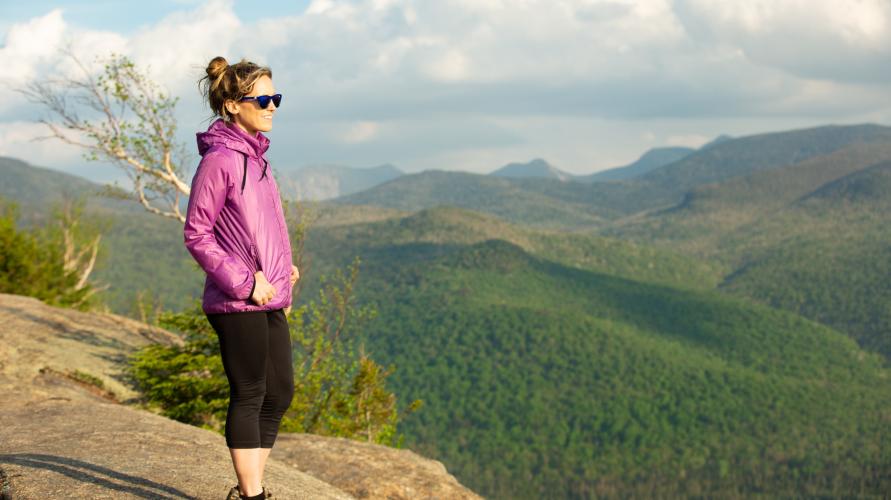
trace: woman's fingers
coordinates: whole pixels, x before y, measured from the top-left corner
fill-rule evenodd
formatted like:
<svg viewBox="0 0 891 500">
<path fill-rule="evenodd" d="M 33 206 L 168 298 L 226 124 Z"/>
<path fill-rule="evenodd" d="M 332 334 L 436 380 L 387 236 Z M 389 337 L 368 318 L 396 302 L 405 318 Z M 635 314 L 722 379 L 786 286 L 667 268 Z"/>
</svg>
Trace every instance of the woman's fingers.
<svg viewBox="0 0 891 500">
<path fill-rule="evenodd" d="M 270 284 L 267 284 L 264 297 L 264 305 L 274 298 L 276 291 L 275 287 Z"/>
<path fill-rule="evenodd" d="M 298 267 L 292 264 L 291 274 L 290 276 L 291 284 L 293 285 L 299 278 L 299 272 Z"/>
<path fill-rule="evenodd" d="M 255 275 L 257 279 L 257 283 L 255 291 L 255 302 L 259 305 L 265 305 L 271 301 L 276 296 L 277 292 L 276 288 L 268 281 L 262 271 L 258 271 Z"/>
</svg>

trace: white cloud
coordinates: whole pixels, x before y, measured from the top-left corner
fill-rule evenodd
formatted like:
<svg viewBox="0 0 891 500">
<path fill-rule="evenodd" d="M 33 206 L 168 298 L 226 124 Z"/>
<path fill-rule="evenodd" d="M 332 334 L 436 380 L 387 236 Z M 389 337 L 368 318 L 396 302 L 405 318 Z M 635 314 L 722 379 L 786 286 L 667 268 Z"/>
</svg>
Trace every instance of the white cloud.
<svg viewBox="0 0 891 500">
<path fill-rule="evenodd" d="M 439 80 L 447 82 L 465 80 L 470 76 L 468 59 L 463 55 L 461 51 L 453 49 L 449 49 L 437 57 L 425 68 L 425 72 L 435 80 Z"/>
<path fill-rule="evenodd" d="M 22 23 L 13 24 L 7 34 L 4 46 L 0 50 L 0 66 L 6 68 L 0 77 L 0 82 L 11 87 L 17 87 L 32 81 L 52 76 L 71 76 L 82 72 L 77 66 L 65 60 L 60 50 L 69 47 L 82 61 L 85 65 L 89 65 L 96 55 L 125 50 L 126 40 L 123 36 L 109 31 L 85 30 L 70 26 L 64 21 L 62 9 L 54 9 L 46 14 Z"/>
<path fill-rule="evenodd" d="M 205 111 L 195 86 L 210 58 L 221 54 L 232 62 L 244 57 L 272 67 L 276 88 L 287 96 L 274 130 L 275 146 L 292 158 L 351 160 L 359 164 L 401 160 L 427 166 L 476 152 L 468 162 L 486 171 L 509 161 L 543 156 L 579 173 L 638 157 L 644 147 L 672 144 L 692 145 L 728 130 L 728 119 L 780 124 L 891 118 L 888 102 L 891 47 L 891 4 L 886 0 L 750 0 L 314 0 L 303 13 L 243 23 L 234 13 L 232 0 L 213 0 L 173 13 L 127 37 L 111 31 L 89 30 L 68 24 L 61 9 L 10 26 L 0 54 L 4 83 L 21 83 L 71 70 L 56 53 L 65 39 L 75 39 L 79 53 L 88 58 L 115 50 L 152 69 L 153 79 L 183 99 L 179 105 L 183 137 L 189 148 Z M 25 111 L 5 101 L 0 106 L 0 121 L 22 121 Z M 505 159 L 485 168 L 480 164 L 501 154 Z M 673 125 L 650 126 L 650 122 L 676 120 Z M 608 123 L 620 123 L 620 132 L 609 132 Z"/>
<path fill-rule="evenodd" d="M 38 67 L 54 56 L 61 42 L 65 26 L 61 9 L 55 9 L 43 16 L 34 18 L 26 22 L 12 25 L 7 34 L 4 46 L 0 50 L 0 67 L 5 68 L 0 75 L 0 83 L 10 86 L 16 86 L 36 78 Z"/>
<path fill-rule="evenodd" d="M 196 81 L 204 75 L 207 63 L 214 57 L 222 54 L 232 65 L 244 56 L 262 62 L 266 55 L 261 51 L 252 51 L 251 39 L 257 37 L 262 38 L 262 34 L 243 26 L 232 10 L 232 0 L 211 0 L 193 10 L 173 13 L 167 16 L 158 23 L 140 30 L 130 41 L 130 51 L 137 62 L 151 68 L 152 77 L 178 93 L 195 92 Z"/>
<path fill-rule="evenodd" d="M 124 172 L 118 168 L 110 165 L 85 161 L 82 156 L 82 149 L 54 139 L 46 140 L 35 140 L 36 138 L 49 136 L 49 131 L 45 125 L 38 123 L 23 121 L 6 121 L 0 123 L 0 156 L 6 156 L 21 159 L 35 166 L 53 168 L 86 178 L 98 183 L 109 183 L 117 181 L 123 186 L 129 186 L 129 180 Z"/>
<path fill-rule="evenodd" d="M 378 133 L 380 126 L 374 122 L 362 121 L 351 124 L 347 130 L 340 136 L 342 141 L 346 143 L 353 144 L 367 142 L 375 137 Z"/>
<path fill-rule="evenodd" d="M 738 48 L 754 63 L 782 69 L 799 77 L 843 81 L 885 82 L 891 73 L 886 62 L 891 55 L 891 4 L 886 0 L 839 1 L 835 0 L 750 0 L 742 2 L 711 0 L 678 0 L 679 17 L 690 32 L 704 44 L 722 44 Z"/>
<path fill-rule="evenodd" d="M 646 0 L 634 1 L 528 0 L 521 2 L 461 0 L 415 2 L 404 0 L 336 2 L 315 1 L 304 15 L 283 19 L 276 23 L 274 68 L 283 68 L 306 102 L 302 111 L 314 119 L 329 117 L 383 120 L 396 116 L 474 111 L 514 114 L 584 115 L 595 117 L 713 116 L 787 113 L 819 115 L 847 107 L 855 114 L 875 105 L 853 96 L 864 94 L 864 87 L 849 80 L 863 65 L 833 61 L 838 76 L 832 101 L 813 91 L 818 85 L 806 74 L 799 75 L 782 64 L 769 64 L 752 54 L 744 34 L 771 26 L 767 33 L 781 34 L 781 27 L 805 5 L 798 0 L 759 2 L 759 9 L 736 7 L 745 3 L 701 0 Z M 855 39 L 882 40 L 888 30 L 869 16 L 883 12 L 878 2 L 864 3 L 862 8 L 850 8 L 845 22 L 830 23 L 832 2 L 820 0 L 823 23 L 799 25 L 800 32 L 818 28 L 811 37 L 830 37 L 842 32 Z M 799 46 L 797 39 L 790 37 L 772 46 Z M 816 54 L 803 66 L 824 64 Z M 737 23 L 732 30 L 721 23 Z"/>
<path fill-rule="evenodd" d="M 29 162 L 39 165 L 55 164 L 71 160 L 80 156 L 80 151 L 77 147 L 53 140 L 35 140 L 36 138 L 49 136 L 50 131 L 44 124 L 24 121 L 9 121 L 0 123 L 0 155 L 21 158 L 28 158 Z"/>
</svg>

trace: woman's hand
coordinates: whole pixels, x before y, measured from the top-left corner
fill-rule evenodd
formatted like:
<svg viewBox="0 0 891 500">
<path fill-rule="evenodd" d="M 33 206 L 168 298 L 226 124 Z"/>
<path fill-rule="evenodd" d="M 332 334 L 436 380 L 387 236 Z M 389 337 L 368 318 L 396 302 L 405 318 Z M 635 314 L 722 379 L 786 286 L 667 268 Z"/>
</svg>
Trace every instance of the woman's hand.
<svg viewBox="0 0 891 500">
<path fill-rule="evenodd" d="M 276 289 L 268 281 L 262 271 L 257 271 L 254 275 L 256 282 L 251 298 L 257 305 L 264 305 L 270 301 L 276 294 Z"/>
<path fill-rule="evenodd" d="M 293 263 L 289 280 L 290 280 L 290 284 L 292 288 L 299 278 L 299 270 Z M 287 317 L 293 307 L 289 305 L 289 306 L 284 309 L 284 313 Z"/>
<path fill-rule="evenodd" d="M 299 272 L 297 266 L 296 266 L 292 264 L 291 272 L 290 277 L 290 285 L 293 287 L 296 282 L 298 281 L 299 277 Z"/>
</svg>

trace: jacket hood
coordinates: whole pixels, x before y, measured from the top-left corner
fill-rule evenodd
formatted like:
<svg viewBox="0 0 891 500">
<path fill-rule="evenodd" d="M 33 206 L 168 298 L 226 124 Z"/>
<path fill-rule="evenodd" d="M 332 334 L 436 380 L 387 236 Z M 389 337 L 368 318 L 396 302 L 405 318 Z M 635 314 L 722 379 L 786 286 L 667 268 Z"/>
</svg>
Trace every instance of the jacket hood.
<svg viewBox="0 0 891 500">
<path fill-rule="evenodd" d="M 203 156 L 211 146 L 219 144 L 233 150 L 241 152 L 249 156 L 258 158 L 262 156 L 269 147 L 269 140 L 265 135 L 258 131 L 256 136 L 252 136 L 233 123 L 228 123 L 218 117 L 208 128 L 206 132 L 200 132 L 196 134 L 199 155 Z"/>
</svg>

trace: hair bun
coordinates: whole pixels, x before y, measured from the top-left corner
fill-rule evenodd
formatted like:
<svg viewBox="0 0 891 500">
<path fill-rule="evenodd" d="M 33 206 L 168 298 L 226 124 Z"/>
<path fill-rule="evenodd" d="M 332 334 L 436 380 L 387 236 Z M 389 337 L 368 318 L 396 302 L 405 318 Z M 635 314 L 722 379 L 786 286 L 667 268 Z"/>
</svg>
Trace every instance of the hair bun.
<svg viewBox="0 0 891 500">
<path fill-rule="evenodd" d="M 229 65 L 226 59 L 221 56 L 217 56 L 212 59 L 209 63 L 206 69 L 206 73 L 212 80 L 216 80 L 224 74 Z"/>
</svg>

